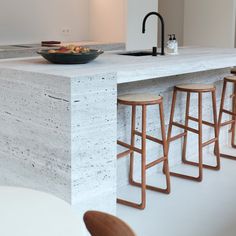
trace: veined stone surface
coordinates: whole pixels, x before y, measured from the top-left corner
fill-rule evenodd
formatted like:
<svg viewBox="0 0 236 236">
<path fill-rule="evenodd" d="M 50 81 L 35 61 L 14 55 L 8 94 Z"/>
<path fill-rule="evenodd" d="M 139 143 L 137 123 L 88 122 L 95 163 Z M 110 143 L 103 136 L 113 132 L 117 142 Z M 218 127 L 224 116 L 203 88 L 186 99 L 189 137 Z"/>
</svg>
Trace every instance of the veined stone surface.
<svg viewBox="0 0 236 236">
<path fill-rule="evenodd" d="M 116 100 L 117 96 L 116 77 L 115 73 L 103 74 L 91 77 L 82 77 L 74 78 L 71 83 L 71 105 L 72 109 L 71 120 L 71 143 L 72 147 L 71 152 L 72 176 L 72 204 L 83 206 L 88 209 L 96 209 L 105 210 L 115 212 L 116 198 L 116 140 L 117 136 L 116 131 L 116 123 L 117 119 L 116 114 Z"/>
<path fill-rule="evenodd" d="M 117 73 L 117 82 L 118 84 L 148 80 L 154 78 L 161 78 L 165 77 L 206 71 L 232 67 L 236 65 L 236 49 L 205 48 L 193 47 L 185 47 L 179 49 L 179 55 L 170 55 L 153 57 L 151 56 L 138 57 L 117 55 L 120 52 L 106 52 L 98 57 L 96 60 L 84 65 L 57 65 L 48 63 L 45 59 L 39 57 L 33 58 L 16 59 L 0 60 L 0 67 L 15 69 L 39 73 L 70 77 L 89 76 L 106 73 Z"/>
<path fill-rule="evenodd" d="M 117 90 L 121 94 L 141 92 L 146 92 L 163 95 L 164 99 L 166 131 L 168 127 L 173 86 L 180 83 L 214 83 L 217 87 L 217 101 L 219 105 L 223 77 L 229 74 L 229 67 L 234 66 L 236 62 L 236 50 L 228 49 L 185 48 L 180 50 L 180 55 L 176 56 L 156 57 L 145 57 L 139 58 L 117 55 L 113 52 L 105 54 L 89 64 L 83 65 L 56 65 L 50 64 L 41 58 L 10 60 L 4 60 L 0 62 L 0 104 L 1 110 L 0 121 L 0 184 L 23 186 L 52 193 L 71 203 L 80 213 L 90 209 L 95 209 L 115 213 L 116 207 L 117 185 L 121 186 L 127 183 L 128 163 L 128 158 L 117 161 L 116 156 L 117 148 L 116 141 L 117 137 L 128 142 L 130 134 L 130 108 L 122 106 L 116 107 Z M 147 132 L 153 135 L 160 135 L 159 117 L 156 106 L 148 108 Z M 172 167 L 179 163 L 181 140 L 170 149 L 170 161 Z M 185 109 L 185 95 L 181 95 L 177 101 L 176 120 L 182 122 Z M 148 162 L 162 154 L 161 148 L 148 142 Z M 210 95 L 204 95 L 204 119 L 212 120 L 210 109 L 212 108 Z M 191 106 L 191 114 L 197 115 L 197 97 L 192 95 Z M 188 140 L 191 148 L 197 146 L 197 139 L 191 135 Z M 212 136 L 212 130 L 204 129 L 204 140 Z M 192 148 L 188 150 L 188 158 L 195 158 L 196 151 Z M 139 178 L 139 158 L 136 159 L 135 176 Z M 138 111 L 137 128 L 140 128 L 140 111 Z M 205 153 L 207 158 L 212 150 L 208 148 Z M 225 136 L 220 140 L 227 141 L 227 132 L 224 132 Z M 162 170 L 159 166 L 150 171 Z M 229 106 L 229 96 L 226 102 Z M 174 130 L 175 134 L 181 130 Z M 137 140 L 138 145 L 141 140 Z"/>
<path fill-rule="evenodd" d="M 69 202 L 74 206 L 79 205 L 81 214 L 83 210 L 94 209 L 103 210 L 114 214 L 116 210 L 116 101 L 117 94 L 116 89 L 116 74 L 103 74 L 91 77 L 85 76 L 72 79 L 65 77 L 61 77 L 36 73 L 4 69 L 0 69 L 0 86 L 1 90 L 0 99 L 1 114 L 0 143 L 0 184 L 22 186 L 48 192 L 53 194 Z"/>
<path fill-rule="evenodd" d="M 48 75 L 49 76 L 33 73 L 0 69 L 0 86 L 1 90 L 0 99 L 1 112 L 0 147 L 1 153 L 0 157 L 1 173 L 0 184 L 17 185 L 39 189 L 52 193 L 70 202 L 70 171 L 71 167 L 70 158 L 70 84 L 68 78 L 61 78 L 60 83 L 55 83 L 56 76 Z"/>
</svg>

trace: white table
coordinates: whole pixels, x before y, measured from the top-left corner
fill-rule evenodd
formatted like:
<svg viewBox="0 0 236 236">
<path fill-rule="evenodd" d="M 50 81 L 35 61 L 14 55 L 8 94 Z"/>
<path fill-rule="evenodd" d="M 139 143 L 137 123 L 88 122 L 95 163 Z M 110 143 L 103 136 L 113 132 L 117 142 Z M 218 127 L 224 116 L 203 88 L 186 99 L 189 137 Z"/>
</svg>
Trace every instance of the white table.
<svg viewBox="0 0 236 236">
<path fill-rule="evenodd" d="M 0 235 L 3 236 L 84 236 L 84 226 L 82 220 L 74 214 L 69 204 L 49 194 L 28 189 L 12 187 L 2 187 L 0 189 Z"/>
</svg>

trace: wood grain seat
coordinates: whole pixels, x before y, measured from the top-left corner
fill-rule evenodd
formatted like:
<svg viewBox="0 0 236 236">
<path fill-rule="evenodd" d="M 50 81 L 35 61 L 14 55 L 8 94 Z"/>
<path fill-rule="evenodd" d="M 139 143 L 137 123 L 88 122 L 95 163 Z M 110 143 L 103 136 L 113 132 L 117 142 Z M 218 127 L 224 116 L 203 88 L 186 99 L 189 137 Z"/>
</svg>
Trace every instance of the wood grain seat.
<svg viewBox="0 0 236 236">
<path fill-rule="evenodd" d="M 123 95 L 118 97 L 118 103 L 126 105 L 147 105 L 158 104 L 162 101 L 162 97 L 158 95 L 148 94 L 129 94 L 127 95 Z"/>
<path fill-rule="evenodd" d="M 177 89 L 182 91 L 189 92 L 210 92 L 215 90 L 215 86 L 211 84 L 183 84 L 175 86 Z"/>
<path fill-rule="evenodd" d="M 229 77 L 225 77 L 225 79 L 226 81 L 236 83 L 236 76 L 227 76 Z M 236 71 L 235 72 L 236 74 Z"/>
<path fill-rule="evenodd" d="M 93 211 L 89 211 L 84 214 L 84 220 L 86 227 L 91 235 L 92 236 L 135 236 L 135 234 L 131 228 L 124 222 L 118 218 L 109 214 L 103 213 L 104 212 Z"/>
</svg>

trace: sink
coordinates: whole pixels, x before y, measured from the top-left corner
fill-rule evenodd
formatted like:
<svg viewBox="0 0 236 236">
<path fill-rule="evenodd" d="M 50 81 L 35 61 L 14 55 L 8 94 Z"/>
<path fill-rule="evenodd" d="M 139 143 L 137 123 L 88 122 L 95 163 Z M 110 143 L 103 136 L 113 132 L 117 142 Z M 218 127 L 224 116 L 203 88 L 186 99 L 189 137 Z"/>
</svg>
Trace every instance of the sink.
<svg viewBox="0 0 236 236">
<path fill-rule="evenodd" d="M 131 56 L 137 56 L 135 57 L 144 56 L 151 56 L 152 54 L 152 52 L 150 51 L 134 51 L 130 52 L 123 52 L 118 54 L 118 55 Z"/>
</svg>

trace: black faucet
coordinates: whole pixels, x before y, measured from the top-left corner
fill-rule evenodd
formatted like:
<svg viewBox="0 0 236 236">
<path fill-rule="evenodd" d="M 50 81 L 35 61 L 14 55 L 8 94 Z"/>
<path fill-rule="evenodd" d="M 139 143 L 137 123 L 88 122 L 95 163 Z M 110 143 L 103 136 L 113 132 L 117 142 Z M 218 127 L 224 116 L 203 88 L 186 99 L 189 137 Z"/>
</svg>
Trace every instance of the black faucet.
<svg viewBox="0 0 236 236">
<path fill-rule="evenodd" d="M 165 31 L 164 20 L 162 16 L 163 15 L 161 15 L 157 12 L 151 12 L 149 13 L 145 16 L 143 20 L 142 31 L 143 35 L 145 32 L 146 22 L 149 17 L 149 16 L 154 15 L 155 15 L 160 19 L 161 23 L 161 55 L 165 55 L 165 49 L 164 51 L 165 44 L 164 46 L 165 42 Z M 153 54 L 151 55 L 156 56 L 157 56 L 157 52 L 158 44 L 157 42 L 157 47 L 153 47 Z M 157 39 L 158 41 L 158 36 Z"/>
</svg>

